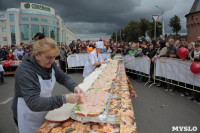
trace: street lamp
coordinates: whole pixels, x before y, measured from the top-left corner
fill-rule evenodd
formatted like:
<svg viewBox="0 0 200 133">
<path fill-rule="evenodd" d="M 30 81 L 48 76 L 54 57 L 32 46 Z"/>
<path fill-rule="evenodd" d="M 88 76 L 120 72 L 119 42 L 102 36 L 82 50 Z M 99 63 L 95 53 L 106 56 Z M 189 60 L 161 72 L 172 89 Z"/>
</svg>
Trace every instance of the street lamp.
<svg viewBox="0 0 200 133">
<path fill-rule="evenodd" d="M 162 36 L 163 40 L 165 40 L 165 36 L 164 27 L 164 13 L 163 9 L 156 5 L 155 6 L 155 7 L 160 9 L 162 12 L 161 11 L 162 21 Z"/>
</svg>

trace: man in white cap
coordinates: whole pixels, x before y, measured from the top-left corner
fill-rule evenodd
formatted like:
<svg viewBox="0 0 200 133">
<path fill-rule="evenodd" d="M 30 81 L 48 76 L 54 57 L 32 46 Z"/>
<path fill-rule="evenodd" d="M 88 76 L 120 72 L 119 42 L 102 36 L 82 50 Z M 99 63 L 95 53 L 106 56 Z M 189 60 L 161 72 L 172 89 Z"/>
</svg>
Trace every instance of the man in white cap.
<svg viewBox="0 0 200 133">
<path fill-rule="evenodd" d="M 102 41 L 98 42 L 96 42 L 96 50 L 92 51 L 89 55 L 89 57 L 84 67 L 83 75 L 84 79 L 86 77 L 95 70 L 96 67 L 102 64 L 105 64 L 106 62 L 107 61 L 103 61 L 101 56 L 100 53 L 102 53 L 103 46 L 104 46 Z"/>
</svg>

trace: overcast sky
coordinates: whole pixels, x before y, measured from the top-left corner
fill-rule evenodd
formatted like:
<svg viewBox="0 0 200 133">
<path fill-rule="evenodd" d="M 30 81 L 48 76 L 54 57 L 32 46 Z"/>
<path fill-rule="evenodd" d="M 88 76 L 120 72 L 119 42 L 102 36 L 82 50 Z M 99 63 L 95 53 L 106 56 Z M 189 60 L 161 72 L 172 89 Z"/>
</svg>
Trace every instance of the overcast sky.
<svg viewBox="0 0 200 133">
<path fill-rule="evenodd" d="M 164 11 L 165 32 L 170 33 L 172 32 L 168 25 L 170 18 L 176 15 L 180 16 L 182 27 L 181 33 L 187 33 L 186 26 L 186 20 L 185 15 L 188 14 L 193 4 L 194 0 L 25 0 L 26 2 L 30 2 L 42 4 L 53 7 L 58 15 L 62 17 L 66 24 L 68 26 L 77 33 L 77 38 L 84 40 L 90 39 L 91 40 L 95 40 L 101 37 L 106 37 L 110 38 L 111 34 L 116 31 L 128 24 L 132 19 L 137 21 L 141 18 L 145 18 L 151 20 L 152 15 L 160 15 L 162 11 L 154 6 L 156 5 L 163 9 Z M 0 0 L 0 11 L 4 11 L 8 8 L 20 8 L 20 2 L 24 2 L 24 1 L 20 0 Z M 161 21 L 161 17 L 159 17 L 158 21 Z"/>
</svg>

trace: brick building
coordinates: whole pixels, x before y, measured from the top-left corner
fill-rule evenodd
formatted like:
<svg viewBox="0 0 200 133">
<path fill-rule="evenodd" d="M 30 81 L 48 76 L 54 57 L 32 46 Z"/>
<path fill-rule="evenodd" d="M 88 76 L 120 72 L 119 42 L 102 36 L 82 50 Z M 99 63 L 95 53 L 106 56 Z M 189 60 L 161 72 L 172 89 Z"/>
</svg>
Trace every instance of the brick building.
<svg viewBox="0 0 200 133">
<path fill-rule="evenodd" d="M 200 0 L 195 0 L 191 9 L 189 13 L 190 14 L 185 15 L 185 16 L 187 19 L 186 28 L 187 26 L 187 41 L 190 42 L 195 42 L 198 35 L 199 37 L 200 35 Z"/>
</svg>

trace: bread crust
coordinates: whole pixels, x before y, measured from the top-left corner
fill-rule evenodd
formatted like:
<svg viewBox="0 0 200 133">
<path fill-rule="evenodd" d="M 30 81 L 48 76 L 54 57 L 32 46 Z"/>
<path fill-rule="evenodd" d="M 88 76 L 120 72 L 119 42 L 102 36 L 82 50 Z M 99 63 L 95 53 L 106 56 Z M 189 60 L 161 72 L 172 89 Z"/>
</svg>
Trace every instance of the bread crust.
<svg viewBox="0 0 200 133">
<path fill-rule="evenodd" d="M 99 116 L 99 114 L 87 114 L 88 117 L 95 117 Z M 85 116 L 83 113 L 79 112 L 75 112 L 75 114 L 81 116 Z"/>
<path fill-rule="evenodd" d="M 58 121 L 54 120 L 49 120 L 45 118 L 47 121 L 52 122 L 61 123 L 59 122 L 64 122 L 70 119 L 71 118 L 69 118 L 65 120 Z"/>
</svg>

